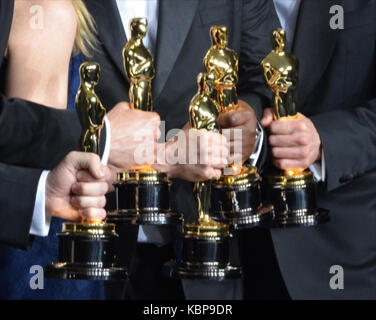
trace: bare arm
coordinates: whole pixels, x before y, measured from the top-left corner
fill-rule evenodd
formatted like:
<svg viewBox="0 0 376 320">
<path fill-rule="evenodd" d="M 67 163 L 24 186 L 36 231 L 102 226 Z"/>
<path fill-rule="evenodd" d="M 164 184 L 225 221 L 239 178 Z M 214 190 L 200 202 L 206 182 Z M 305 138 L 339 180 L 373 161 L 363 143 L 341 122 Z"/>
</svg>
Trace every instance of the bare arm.
<svg viewBox="0 0 376 320">
<path fill-rule="evenodd" d="M 8 53 L 9 63 L 7 73 L 7 79 L 6 94 L 8 98 L 14 97 L 21 98 L 45 105 L 57 108 L 66 108 L 67 104 L 68 78 L 69 64 L 77 28 L 77 20 L 75 12 L 70 0 L 52 0 L 48 1 L 36 0 L 16 0 L 12 25 L 8 46 Z"/>
</svg>

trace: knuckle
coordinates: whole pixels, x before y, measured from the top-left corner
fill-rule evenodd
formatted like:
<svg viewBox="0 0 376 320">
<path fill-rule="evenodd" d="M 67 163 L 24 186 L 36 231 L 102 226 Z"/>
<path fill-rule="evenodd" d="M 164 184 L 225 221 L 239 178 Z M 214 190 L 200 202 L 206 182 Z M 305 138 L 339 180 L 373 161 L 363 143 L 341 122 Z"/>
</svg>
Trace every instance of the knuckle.
<svg viewBox="0 0 376 320">
<path fill-rule="evenodd" d="M 302 131 L 305 131 L 307 128 L 307 126 L 305 122 L 303 121 L 299 121 L 298 125 L 298 129 Z"/>
<path fill-rule="evenodd" d="M 202 170 L 202 177 L 206 179 L 210 179 L 211 175 L 211 167 L 209 166 L 204 166 Z"/>
<path fill-rule="evenodd" d="M 308 142 L 308 138 L 304 135 L 300 135 L 297 139 L 299 144 L 306 145 Z"/>
</svg>

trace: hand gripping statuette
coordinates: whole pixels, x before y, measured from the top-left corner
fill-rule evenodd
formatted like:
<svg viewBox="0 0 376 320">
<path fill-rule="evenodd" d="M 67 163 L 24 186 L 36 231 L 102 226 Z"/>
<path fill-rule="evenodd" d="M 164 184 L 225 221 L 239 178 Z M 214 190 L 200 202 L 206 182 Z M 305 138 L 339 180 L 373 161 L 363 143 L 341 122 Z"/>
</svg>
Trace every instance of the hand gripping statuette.
<svg viewBox="0 0 376 320">
<path fill-rule="evenodd" d="M 59 262 L 48 265 L 46 269 L 46 276 L 63 279 L 113 280 L 124 280 L 127 276 L 127 270 L 117 264 L 117 254 L 115 251 L 116 243 L 118 236 L 115 230 L 115 225 L 106 223 L 101 220 L 88 220 L 82 219 L 81 223 L 63 223 L 62 231 L 58 233 L 59 243 Z M 97 63 L 85 62 L 80 66 L 80 72 L 81 84 L 76 96 L 76 109 L 82 128 L 82 132 L 80 140 L 80 147 L 82 151 L 99 154 L 99 148 L 100 132 L 103 126 L 106 111 L 94 90 L 95 86 L 98 84 L 100 73 L 100 67 Z"/>
<path fill-rule="evenodd" d="M 274 205 L 275 217 L 273 227 L 303 226 L 313 226 L 329 221 L 329 214 L 327 210 L 317 208 L 316 201 L 316 185 L 314 177 L 311 171 L 305 168 L 292 168 L 266 177 L 265 189 L 268 202 Z M 269 54 L 261 63 L 264 73 L 265 80 L 273 94 L 274 98 L 274 119 L 298 119 L 296 104 L 296 92 L 298 84 L 299 64 L 297 57 L 285 51 L 286 37 L 285 30 L 279 29 L 274 31 L 272 36 L 274 49 Z"/>
<path fill-rule="evenodd" d="M 165 173 L 159 172 L 153 169 L 151 165 L 141 165 L 126 171 L 118 172 L 117 181 L 115 185 L 116 195 L 117 210 L 108 216 L 108 221 L 115 223 L 121 239 L 131 232 L 137 237 L 138 225 L 143 225 L 144 231 L 148 228 L 148 233 L 158 232 L 167 233 L 174 233 L 177 226 L 181 226 L 182 220 L 182 216 L 171 211 L 170 191 L 171 183 Z M 148 24 L 146 18 L 136 18 L 129 21 L 130 35 L 130 39 L 125 45 L 122 53 L 125 73 L 130 83 L 129 94 L 131 108 L 147 112 L 153 112 L 152 83 L 155 76 L 154 60 L 150 51 L 144 46 L 143 39 L 147 33 L 147 28 Z"/>
<path fill-rule="evenodd" d="M 211 181 L 203 181 L 194 183 L 194 195 L 196 200 L 198 213 L 198 220 L 197 222 L 184 225 L 184 230 L 178 241 L 182 250 L 181 259 L 177 263 L 174 270 L 174 275 L 181 278 L 200 279 L 222 280 L 226 278 L 233 278 L 240 277 L 241 273 L 240 268 L 232 266 L 230 262 L 230 240 L 231 236 L 228 224 L 217 222 L 210 217 L 211 197 Z M 218 116 L 218 104 L 211 97 L 213 90 L 214 82 L 210 75 L 202 73 L 198 77 L 198 92 L 191 101 L 189 109 L 190 121 L 192 128 L 199 129 L 204 129 L 215 132 L 219 131 L 217 120 Z"/>
<path fill-rule="evenodd" d="M 231 165 L 218 180 L 214 181 L 212 187 L 212 214 L 214 219 L 232 224 L 236 228 L 245 228 L 259 226 L 269 226 L 273 215 L 271 206 L 263 206 L 261 202 L 260 179 L 256 167 L 249 165 L 240 163 Z M 214 96 L 221 113 L 232 112 L 238 108 L 238 97 L 237 93 L 238 75 L 238 57 L 235 51 L 227 47 L 228 43 L 228 32 L 226 26 L 213 26 L 210 31 L 212 42 L 212 46 L 204 58 L 204 63 L 207 73 L 214 81 Z"/>
</svg>

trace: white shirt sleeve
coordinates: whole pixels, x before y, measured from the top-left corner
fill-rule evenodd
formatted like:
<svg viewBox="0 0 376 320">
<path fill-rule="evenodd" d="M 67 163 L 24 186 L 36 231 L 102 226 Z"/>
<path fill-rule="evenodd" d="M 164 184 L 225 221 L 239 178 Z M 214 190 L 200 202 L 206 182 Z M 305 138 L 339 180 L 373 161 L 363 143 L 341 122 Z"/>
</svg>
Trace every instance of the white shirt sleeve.
<svg viewBox="0 0 376 320">
<path fill-rule="evenodd" d="M 257 130 L 258 134 L 257 135 L 253 153 L 252 154 L 250 157 L 250 164 L 255 167 L 259 159 L 263 145 L 264 137 L 264 131 L 260 123 L 258 121 L 258 126 Z"/>
<path fill-rule="evenodd" d="M 46 183 L 49 171 L 43 171 L 40 177 L 38 184 L 35 202 L 33 214 L 32 221 L 29 233 L 32 235 L 44 237 L 48 236 L 51 220 L 51 215 L 45 213 L 45 195 Z"/>
<path fill-rule="evenodd" d="M 312 164 L 309 168 L 312 172 L 313 173 L 316 180 L 319 181 L 325 182 L 326 175 L 325 160 L 324 153 L 322 150 L 322 154 L 321 161 L 318 161 Z"/>
<path fill-rule="evenodd" d="M 111 131 L 110 122 L 106 116 L 104 120 L 105 124 L 106 132 L 106 138 L 104 151 L 101 162 L 102 162 L 103 165 L 107 165 L 109 157 L 111 145 Z"/>
</svg>

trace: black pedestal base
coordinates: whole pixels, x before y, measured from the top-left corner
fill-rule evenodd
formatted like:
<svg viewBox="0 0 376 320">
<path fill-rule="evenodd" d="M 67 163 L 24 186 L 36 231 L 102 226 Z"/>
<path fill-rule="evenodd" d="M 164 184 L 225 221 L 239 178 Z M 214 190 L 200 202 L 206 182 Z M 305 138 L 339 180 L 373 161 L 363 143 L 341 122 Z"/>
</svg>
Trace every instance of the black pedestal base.
<svg viewBox="0 0 376 320">
<path fill-rule="evenodd" d="M 208 280 L 221 281 L 225 279 L 236 278 L 241 277 L 241 268 L 237 266 L 238 257 L 232 256 L 231 245 L 232 241 L 236 241 L 229 234 L 221 236 L 208 236 L 189 234 L 189 228 L 193 229 L 194 225 L 187 225 L 184 233 L 178 238 L 177 245 L 177 260 L 171 271 L 172 276 L 184 279 L 204 279 Z"/>
<path fill-rule="evenodd" d="M 168 225 L 172 226 L 175 225 L 179 225 L 183 222 L 183 218 L 182 214 L 178 214 L 173 212 L 141 212 L 140 215 L 139 220 L 141 225 Z"/>
<path fill-rule="evenodd" d="M 54 263 L 47 266 L 45 270 L 45 276 L 49 278 L 65 279 L 86 280 L 102 280 L 109 281 L 107 280 L 118 281 L 125 280 L 127 277 L 127 271 L 123 268 L 119 268 L 113 267 L 107 268 L 95 267 L 88 265 L 87 266 L 80 264 Z"/>
<path fill-rule="evenodd" d="M 58 261 L 51 264 L 46 267 L 45 275 L 52 278 L 65 279 L 105 280 L 125 280 L 127 277 L 127 269 L 117 263 L 118 258 L 115 249 L 118 236 L 115 231 L 115 225 L 109 224 L 86 224 L 64 223 L 62 232 L 58 233 L 59 245 L 59 252 Z"/>
<path fill-rule="evenodd" d="M 210 280 L 221 281 L 227 279 L 235 279 L 241 277 L 241 269 L 238 267 L 234 267 L 229 265 L 223 268 L 215 265 L 209 265 L 204 263 L 192 265 L 188 263 L 183 263 L 174 267 L 173 266 L 172 275 L 173 277 L 177 277 L 183 279 L 187 279 Z"/>
<path fill-rule="evenodd" d="M 300 226 L 305 227 L 309 227 L 316 226 L 323 223 L 327 223 L 330 220 L 329 215 L 329 211 L 325 209 L 319 209 L 313 214 L 297 214 L 293 212 L 287 212 L 284 214 L 277 214 L 274 219 L 272 226 L 274 228 L 279 228 L 298 227 Z"/>
<path fill-rule="evenodd" d="M 118 210 L 112 213 L 108 216 L 107 221 L 113 223 L 118 224 L 120 220 L 122 224 L 145 225 L 154 225 L 158 226 L 163 225 L 168 225 L 172 226 L 177 225 L 181 225 L 183 220 L 183 215 L 175 213 L 171 211 L 159 212 L 161 211 L 142 211 L 138 213 L 136 209 L 125 209 L 121 210 Z"/>
<path fill-rule="evenodd" d="M 254 210 L 234 213 L 217 212 L 216 215 L 213 215 L 212 218 L 217 221 L 232 225 L 235 230 L 242 229 L 253 228 L 255 227 L 270 228 L 272 225 L 274 214 L 273 206 L 263 206 L 259 208 L 256 212 Z"/>
</svg>

